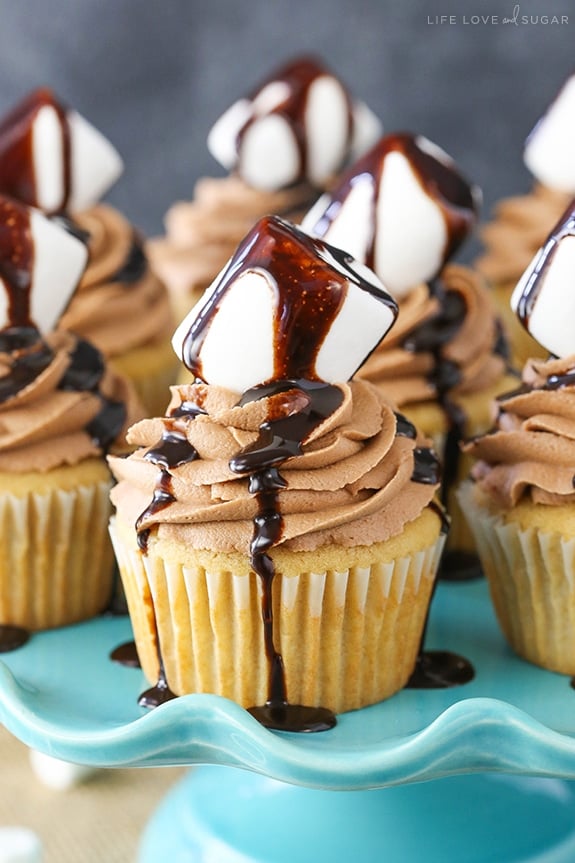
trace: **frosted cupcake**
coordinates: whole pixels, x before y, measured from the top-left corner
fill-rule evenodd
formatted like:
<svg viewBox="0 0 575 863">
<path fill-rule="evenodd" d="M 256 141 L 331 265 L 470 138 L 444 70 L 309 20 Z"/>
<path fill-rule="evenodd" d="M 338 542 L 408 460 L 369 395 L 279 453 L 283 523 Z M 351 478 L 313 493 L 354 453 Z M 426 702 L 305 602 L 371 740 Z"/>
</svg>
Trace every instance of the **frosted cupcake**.
<svg viewBox="0 0 575 863">
<path fill-rule="evenodd" d="M 503 200 L 495 207 L 493 221 L 484 226 L 481 233 L 486 250 L 476 263 L 477 268 L 486 276 L 492 285 L 496 304 L 509 332 L 514 362 L 520 369 L 529 357 L 544 357 L 543 349 L 520 324 L 510 308 L 510 298 L 517 282 L 550 231 L 575 195 L 575 168 L 573 156 L 575 145 L 575 133 L 572 120 L 575 109 L 575 74 L 568 79 L 547 111 L 538 122 L 527 139 L 524 152 L 524 161 L 536 181 L 530 193 Z"/>
<path fill-rule="evenodd" d="M 141 416 L 125 380 L 106 370 L 98 350 L 75 335 L 53 329 L 80 276 L 86 260 L 85 244 L 37 212 L 0 196 L 0 530 L 2 553 L 0 560 L 0 651 L 14 646 L 25 637 L 23 630 L 45 629 L 82 620 L 101 612 L 110 600 L 112 588 L 113 556 L 107 536 L 111 479 L 103 454 L 116 442 L 123 442 L 126 425 Z"/>
<path fill-rule="evenodd" d="M 297 223 L 321 190 L 326 188 L 346 163 L 372 144 L 380 132 L 379 122 L 363 103 L 354 102 L 346 87 L 325 65 L 312 57 L 295 58 L 278 69 L 251 93 L 233 104 L 215 124 L 208 137 L 208 149 L 230 174 L 223 178 L 203 178 L 196 184 L 193 201 L 173 204 L 165 218 L 166 236 L 149 242 L 148 250 L 153 266 L 170 291 L 177 319 L 181 320 L 228 261 L 242 239 L 260 217 L 273 212 Z"/>
<path fill-rule="evenodd" d="M 212 692 L 234 699 L 270 727 L 301 731 L 333 725 L 333 714 L 385 699 L 405 685 L 414 669 L 443 539 L 443 513 L 433 499 L 438 485 L 437 458 L 370 382 L 348 379 L 394 321 L 396 306 L 372 272 L 343 253 L 311 238 L 275 216 L 258 222 L 203 300 L 178 327 L 173 343 L 198 382 L 173 388 L 167 417 L 142 421 L 130 430 L 129 440 L 140 448 L 127 459 L 110 459 L 118 483 L 112 494 L 117 510 L 112 535 L 142 666 L 154 688 L 143 703 L 157 703 L 171 693 Z"/>
<path fill-rule="evenodd" d="M 121 173 L 123 163 L 112 145 L 80 115 L 61 104 L 49 89 L 41 89 L 33 92 L 0 121 L 0 191 L 55 218 L 65 218 L 88 244 L 89 261 L 77 290 L 59 325 L 90 341 L 101 350 L 111 367 L 131 380 L 148 411 L 160 413 L 165 406 L 166 387 L 175 380 L 178 367 L 169 344 L 173 323 L 166 289 L 147 263 L 142 239 L 132 225 L 111 206 L 96 203 Z"/>
<path fill-rule="evenodd" d="M 320 199 L 303 221 L 304 229 L 346 250 L 373 269 L 400 305 L 398 319 L 392 332 L 370 356 L 357 374 L 375 384 L 425 434 L 431 436 L 444 464 L 442 496 L 453 519 L 441 573 L 451 577 L 478 574 L 472 539 L 453 493 L 459 479 L 468 474 L 468 467 L 460 456 L 458 442 L 491 426 L 491 402 L 495 395 L 513 385 L 514 377 L 507 374 L 505 341 L 482 278 L 468 268 L 448 263 L 475 224 L 479 192 L 464 179 L 451 158 L 424 137 L 401 132 L 383 138 L 349 170 L 331 192 Z"/>
<path fill-rule="evenodd" d="M 575 340 L 572 323 L 574 313 L 573 274 L 575 267 L 575 206 L 571 206 L 518 284 L 512 301 L 520 319 L 539 344 L 554 355 L 550 360 L 529 360 L 523 371 L 523 386 L 499 398 L 497 424 L 489 434 L 471 441 L 466 449 L 477 461 L 472 472 L 473 481 L 463 487 L 459 496 L 476 538 L 478 550 L 489 582 L 498 618 L 508 641 L 519 655 L 536 664 L 566 674 L 575 675 L 575 490 L 573 481 L 575 460 Z"/>
</svg>

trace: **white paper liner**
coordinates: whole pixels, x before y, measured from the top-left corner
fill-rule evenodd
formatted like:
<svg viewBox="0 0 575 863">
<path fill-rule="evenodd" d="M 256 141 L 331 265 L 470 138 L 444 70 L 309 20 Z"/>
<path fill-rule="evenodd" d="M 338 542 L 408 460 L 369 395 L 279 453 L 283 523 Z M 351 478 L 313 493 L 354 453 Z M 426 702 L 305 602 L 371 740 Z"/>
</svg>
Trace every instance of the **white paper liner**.
<svg viewBox="0 0 575 863">
<path fill-rule="evenodd" d="M 89 486 L 82 486 L 70 491 L 56 490 L 41 494 L 32 494 L 22 497 L 9 494 L 0 494 L 0 533 L 3 547 L 0 559 L 0 624 L 18 625 L 31 630 L 52 628 L 86 619 L 102 612 L 110 598 L 114 567 L 112 548 L 107 533 L 107 523 L 110 511 L 109 492 L 112 483 L 105 481 Z"/>
<path fill-rule="evenodd" d="M 391 563 L 374 562 L 370 568 L 356 567 L 340 572 L 305 572 L 289 578 L 277 573 L 273 584 L 275 646 L 283 656 L 289 702 L 296 704 L 319 705 L 340 712 L 380 701 L 403 687 L 414 668 L 437 567 L 444 542 L 442 535 L 432 547 Z M 158 631 L 165 671 L 170 688 L 176 693 L 209 692 L 223 695 L 247 707 L 265 703 L 268 696 L 268 671 L 263 640 L 260 581 L 255 574 L 235 575 L 228 571 L 208 572 L 202 567 L 187 567 L 141 552 L 111 523 L 111 534 L 127 598 L 140 660 L 150 683 L 156 683 L 159 669 L 156 636 Z"/>
<path fill-rule="evenodd" d="M 518 654 L 532 663 L 564 674 L 575 675 L 575 539 L 568 539 L 557 533 L 549 533 L 533 528 L 522 530 L 517 523 L 505 523 L 503 518 L 492 515 L 475 501 L 473 483 L 467 482 L 459 490 L 459 500 L 473 530 L 481 563 L 488 579 L 492 598 L 500 625 L 509 643 Z"/>
</svg>

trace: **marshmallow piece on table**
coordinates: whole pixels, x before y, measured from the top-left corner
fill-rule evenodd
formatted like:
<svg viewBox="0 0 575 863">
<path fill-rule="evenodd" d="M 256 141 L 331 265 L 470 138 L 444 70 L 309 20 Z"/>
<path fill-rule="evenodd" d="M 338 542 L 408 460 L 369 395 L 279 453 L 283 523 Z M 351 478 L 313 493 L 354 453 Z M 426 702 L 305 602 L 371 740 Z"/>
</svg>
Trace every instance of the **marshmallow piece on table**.
<svg viewBox="0 0 575 863">
<path fill-rule="evenodd" d="M 68 790 L 82 783 L 97 773 L 97 768 L 64 761 L 40 752 L 31 748 L 29 752 L 29 759 L 35 775 L 44 785 L 52 789 L 61 791 Z"/>
<path fill-rule="evenodd" d="M 123 163 L 116 149 L 99 131 L 77 112 L 64 106 L 48 88 L 42 88 L 31 93 L 0 120 L 0 192 L 49 214 L 83 210 L 97 202 L 122 173 Z"/>
<path fill-rule="evenodd" d="M 575 353 L 575 331 L 573 324 L 575 317 L 575 202 L 573 202 L 549 236 L 544 246 L 538 251 L 518 283 L 511 297 L 511 306 L 528 332 L 547 350 L 561 359 Z"/>
<path fill-rule="evenodd" d="M 46 333 L 53 329 L 68 303 L 83 273 L 88 257 L 87 247 L 81 240 L 36 210 L 0 195 L 0 331 L 6 328 L 35 326 L 40 331 Z"/>
<path fill-rule="evenodd" d="M 31 830 L 25 827 L 19 826 L 0 826 L 0 863 L 41 863 L 43 855 L 42 852 L 42 846 L 39 837 Z"/>
<path fill-rule="evenodd" d="M 345 163 L 367 149 L 381 133 L 381 123 L 364 103 L 354 103 L 344 86 L 328 69 L 314 59 L 299 58 L 279 69 L 251 96 L 237 101 L 215 123 L 208 136 L 208 147 L 213 156 L 228 170 L 236 170 L 247 183 L 255 188 L 269 191 L 284 188 L 300 180 L 319 188 L 340 171 Z"/>
<path fill-rule="evenodd" d="M 546 186 L 575 195 L 575 73 L 565 83 L 547 110 L 538 122 L 526 140 L 524 152 L 525 165 L 539 182 Z"/>
<path fill-rule="evenodd" d="M 397 306 L 374 273 L 345 253 L 311 237 L 278 217 L 270 216 L 260 220 L 240 245 L 231 260 L 176 330 L 173 341 L 175 351 L 189 369 L 206 383 L 219 385 L 239 393 L 272 381 L 306 379 L 334 383 L 347 381 L 381 340 L 396 320 Z"/>
<path fill-rule="evenodd" d="M 478 188 L 470 185 L 460 173 L 454 161 L 441 149 L 423 136 L 406 133 L 398 133 L 384 137 L 365 155 L 347 171 L 333 190 L 321 197 L 305 216 L 301 227 L 311 234 L 345 250 L 374 270 L 386 287 L 397 299 L 401 299 L 417 284 L 434 278 L 468 235 L 476 221 L 480 197 Z"/>
</svg>

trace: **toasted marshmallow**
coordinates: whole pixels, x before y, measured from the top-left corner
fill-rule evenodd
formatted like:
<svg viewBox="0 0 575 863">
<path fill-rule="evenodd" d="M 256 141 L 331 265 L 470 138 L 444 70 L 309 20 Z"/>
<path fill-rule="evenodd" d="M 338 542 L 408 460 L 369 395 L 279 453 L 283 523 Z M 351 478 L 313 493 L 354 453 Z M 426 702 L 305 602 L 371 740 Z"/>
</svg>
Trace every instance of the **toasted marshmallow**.
<svg viewBox="0 0 575 863">
<path fill-rule="evenodd" d="M 35 326 L 42 332 L 46 333 L 53 329 L 68 303 L 81 277 L 87 262 L 88 252 L 86 245 L 79 239 L 39 212 L 0 195 L 0 330 L 10 327 Z"/>
<path fill-rule="evenodd" d="M 122 173 L 123 163 L 117 151 L 101 133 L 77 112 L 64 107 L 49 89 L 41 89 L 33 92 L 0 121 L 0 193 L 9 195 L 48 214 L 83 210 L 97 202 Z"/>
<path fill-rule="evenodd" d="M 41 843 L 37 834 L 28 828 L 20 826 L 0 826 L 0 863 L 41 863 L 43 856 Z"/>
<path fill-rule="evenodd" d="M 575 318 L 575 203 L 572 203 L 549 237 L 545 245 L 538 251 L 518 283 L 511 297 L 511 306 L 528 332 L 547 350 L 558 357 L 563 358 L 575 353 L 575 333 L 572 322 Z"/>
<path fill-rule="evenodd" d="M 278 217 L 266 217 L 258 222 L 240 245 L 236 253 L 199 302 L 181 323 L 173 338 L 173 348 L 190 370 L 206 383 L 219 385 L 239 393 L 272 381 L 305 379 L 333 383 L 348 381 L 395 322 L 397 306 L 373 272 L 347 254 L 309 236 Z"/>
<path fill-rule="evenodd" d="M 403 133 L 384 137 L 344 175 L 340 183 L 332 192 L 321 197 L 304 218 L 302 228 L 311 234 L 345 250 L 371 267 L 394 297 L 401 299 L 418 283 L 432 279 L 455 252 L 475 223 L 480 193 L 462 177 L 452 159 L 436 145 L 423 137 Z"/>
<path fill-rule="evenodd" d="M 552 103 L 527 138 L 524 151 L 524 163 L 538 181 L 548 187 L 571 194 L 575 193 L 575 73 L 565 83 Z"/>
<path fill-rule="evenodd" d="M 354 103 L 340 80 L 315 60 L 305 58 L 293 61 L 280 69 L 249 98 L 242 98 L 232 105 L 213 126 L 208 136 L 208 147 L 213 156 L 228 170 L 236 170 L 249 185 L 262 190 L 276 190 L 303 180 L 318 188 L 323 187 L 348 161 L 366 150 L 381 133 L 381 123 L 364 103 Z"/>
</svg>

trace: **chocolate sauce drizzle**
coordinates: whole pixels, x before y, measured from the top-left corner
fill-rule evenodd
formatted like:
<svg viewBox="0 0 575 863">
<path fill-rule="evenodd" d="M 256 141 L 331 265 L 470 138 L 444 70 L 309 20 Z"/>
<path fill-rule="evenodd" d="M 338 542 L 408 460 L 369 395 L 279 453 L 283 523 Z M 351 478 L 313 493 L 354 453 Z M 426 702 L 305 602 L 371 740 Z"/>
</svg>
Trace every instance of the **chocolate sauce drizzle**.
<svg viewBox="0 0 575 863">
<path fill-rule="evenodd" d="M 62 212 L 66 210 L 71 192 L 71 149 L 70 132 L 66 109 L 57 101 L 52 91 L 47 88 L 40 88 L 33 92 L 4 117 L 0 125 L 0 191 L 30 206 L 39 207 L 34 150 L 34 122 L 41 109 L 49 107 L 55 112 L 60 129 L 62 150 L 62 182 L 61 199 L 54 212 Z"/>
<path fill-rule="evenodd" d="M 144 249 L 142 241 L 135 235 L 130 250 L 125 261 L 118 271 L 108 279 L 112 282 L 118 282 L 128 286 L 139 283 L 144 277 L 148 269 L 148 261 Z"/>
<path fill-rule="evenodd" d="M 13 625 L 5 624 L 0 624 L 0 653 L 9 652 L 17 649 L 23 646 L 29 640 L 30 634 L 25 628 Z"/>
<path fill-rule="evenodd" d="M 293 132 L 299 155 L 298 179 L 307 178 L 309 154 L 308 149 L 308 135 L 306 127 L 307 106 L 310 88 L 318 77 L 331 74 L 323 65 L 313 58 L 304 57 L 290 62 L 278 70 L 248 97 L 252 102 L 267 85 L 274 82 L 280 82 L 286 85 L 286 98 L 272 109 L 272 113 L 286 118 Z M 347 92 L 342 88 L 347 104 L 347 141 L 343 154 L 342 165 L 347 155 L 353 134 L 353 112 L 351 100 Z M 251 126 L 259 119 L 259 114 L 253 113 L 239 131 L 236 140 L 236 152 L 240 154 L 240 173 L 241 171 L 241 162 L 242 142 Z"/>
<path fill-rule="evenodd" d="M 141 668 L 141 665 L 137 651 L 136 645 L 134 641 L 129 641 L 120 645 L 110 652 L 110 659 L 115 662 L 126 667 L 135 668 Z"/>
<path fill-rule="evenodd" d="M 477 207 L 472 186 L 458 173 L 455 167 L 444 163 L 421 148 L 418 143 L 418 136 L 404 132 L 385 136 L 344 175 L 336 189 L 330 193 L 330 204 L 313 229 L 314 234 L 321 237 L 325 235 L 336 218 L 343 203 L 357 182 L 367 182 L 372 186 L 371 205 L 372 209 L 371 216 L 372 233 L 366 252 L 365 263 L 377 272 L 378 267 L 375 258 L 375 239 L 379 232 L 377 208 L 385 158 L 392 152 L 400 153 L 406 158 L 424 192 L 440 208 L 446 227 L 446 243 L 438 270 L 453 256 L 473 227 L 477 216 Z"/>
</svg>

